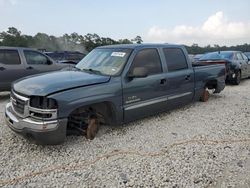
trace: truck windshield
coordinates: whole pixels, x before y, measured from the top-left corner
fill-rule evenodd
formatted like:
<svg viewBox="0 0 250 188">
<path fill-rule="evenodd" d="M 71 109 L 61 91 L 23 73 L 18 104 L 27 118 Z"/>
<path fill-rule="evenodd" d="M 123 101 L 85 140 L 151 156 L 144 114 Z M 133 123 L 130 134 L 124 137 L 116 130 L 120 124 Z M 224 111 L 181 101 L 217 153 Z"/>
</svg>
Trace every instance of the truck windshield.
<svg viewBox="0 0 250 188">
<path fill-rule="evenodd" d="M 94 49 L 76 65 L 76 68 L 80 70 L 90 71 L 96 73 L 113 76 L 119 74 L 123 68 L 130 55 L 132 50 L 130 49 L 124 49 L 114 48 L 112 49 L 101 48 L 97 49 Z"/>
</svg>

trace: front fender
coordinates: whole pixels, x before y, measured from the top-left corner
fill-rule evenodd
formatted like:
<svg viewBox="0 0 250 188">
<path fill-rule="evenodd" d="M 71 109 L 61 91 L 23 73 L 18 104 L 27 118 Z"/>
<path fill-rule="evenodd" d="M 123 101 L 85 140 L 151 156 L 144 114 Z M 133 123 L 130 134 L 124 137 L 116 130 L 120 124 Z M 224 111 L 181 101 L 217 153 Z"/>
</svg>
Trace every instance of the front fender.
<svg viewBox="0 0 250 188">
<path fill-rule="evenodd" d="M 61 118 L 68 118 L 71 113 L 72 112 L 78 108 L 94 104 L 106 102 L 110 103 L 113 106 L 115 114 L 117 121 L 122 121 L 123 119 L 122 98 L 122 94 L 121 83 L 118 81 L 113 81 L 115 82 L 103 84 L 90 86 L 79 88 L 74 89 L 61 92 L 51 95 L 49 97 L 54 99 L 57 101 L 58 105 L 58 117 Z"/>
</svg>

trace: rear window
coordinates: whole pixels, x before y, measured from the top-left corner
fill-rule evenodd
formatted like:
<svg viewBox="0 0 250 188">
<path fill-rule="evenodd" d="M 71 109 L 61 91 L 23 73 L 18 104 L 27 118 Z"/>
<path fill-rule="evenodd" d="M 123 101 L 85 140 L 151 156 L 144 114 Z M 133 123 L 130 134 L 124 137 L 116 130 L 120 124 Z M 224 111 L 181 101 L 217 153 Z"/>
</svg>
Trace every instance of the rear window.
<svg viewBox="0 0 250 188">
<path fill-rule="evenodd" d="M 204 56 L 199 59 L 201 60 L 215 60 L 228 59 L 232 59 L 233 57 L 233 53 L 231 52 L 211 52 L 213 53 L 208 53 L 204 55 Z"/>
<path fill-rule="evenodd" d="M 166 48 L 162 50 L 164 50 L 164 53 L 168 69 L 169 72 L 174 71 L 182 70 L 183 69 L 187 69 L 188 67 L 187 63 L 186 58 L 182 50 L 178 48 Z"/>
<path fill-rule="evenodd" d="M 80 53 L 69 53 L 66 58 L 68 60 L 72 60 L 79 61 L 84 58 L 85 55 Z"/>
<path fill-rule="evenodd" d="M 46 55 L 50 57 L 54 60 L 57 61 L 64 60 L 64 53 L 45 53 Z"/>
<path fill-rule="evenodd" d="M 8 65 L 16 65 L 21 64 L 20 58 L 17 50 L 0 50 L 0 63 Z"/>
</svg>

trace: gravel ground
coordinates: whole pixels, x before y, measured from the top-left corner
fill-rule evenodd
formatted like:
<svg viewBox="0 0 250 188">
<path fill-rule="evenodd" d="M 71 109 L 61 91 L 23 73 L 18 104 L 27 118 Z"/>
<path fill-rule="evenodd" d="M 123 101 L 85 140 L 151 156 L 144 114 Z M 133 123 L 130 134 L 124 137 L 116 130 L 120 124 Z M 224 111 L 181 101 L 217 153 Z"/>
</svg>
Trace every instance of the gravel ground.
<svg viewBox="0 0 250 188">
<path fill-rule="evenodd" d="M 69 187 L 150 187 L 219 187 L 225 188 L 234 187 L 250 187 L 250 80 L 243 80 L 240 86 L 229 86 L 220 94 L 212 95 L 207 103 L 197 102 L 182 108 L 128 124 L 122 127 L 102 127 L 96 139 L 88 141 L 83 137 L 68 137 L 64 144 L 57 146 L 37 146 L 18 136 L 5 126 L 4 119 L 4 106 L 8 100 L 8 93 L 0 93 L 0 186 L 9 187 L 60 187 L 64 186 Z"/>
</svg>

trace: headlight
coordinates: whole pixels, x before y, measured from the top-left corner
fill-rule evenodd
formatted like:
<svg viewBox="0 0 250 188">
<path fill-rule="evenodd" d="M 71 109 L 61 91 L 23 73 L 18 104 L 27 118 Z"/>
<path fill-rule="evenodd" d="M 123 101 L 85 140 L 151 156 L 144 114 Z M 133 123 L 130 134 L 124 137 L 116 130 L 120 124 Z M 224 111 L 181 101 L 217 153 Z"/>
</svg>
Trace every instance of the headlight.
<svg viewBox="0 0 250 188">
<path fill-rule="evenodd" d="M 32 96 L 30 99 L 30 106 L 35 108 L 42 109 L 57 109 L 57 103 L 55 99 L 48 98 L 44 97 L 36 96 Z"/>
</svg>

